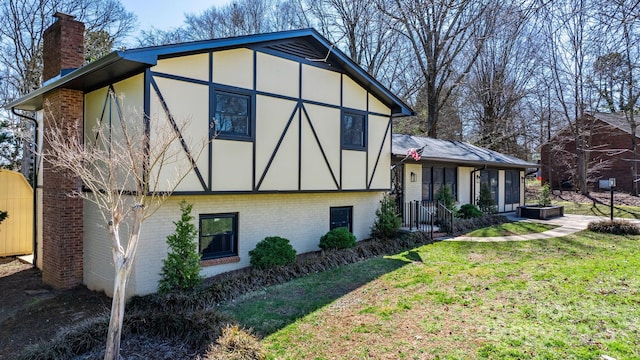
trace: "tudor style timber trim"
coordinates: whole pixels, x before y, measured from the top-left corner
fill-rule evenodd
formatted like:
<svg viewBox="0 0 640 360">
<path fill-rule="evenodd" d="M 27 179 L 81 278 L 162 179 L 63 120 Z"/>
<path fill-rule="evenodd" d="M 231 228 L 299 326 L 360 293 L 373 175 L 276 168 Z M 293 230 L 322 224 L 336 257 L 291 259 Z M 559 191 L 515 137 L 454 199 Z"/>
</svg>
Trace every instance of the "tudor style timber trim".
<svg viewBox="0 0 640 360">
<path fill-rule="evenodd" d="M 268 54 L 260 55 L 259 49 L 233 49 L 235 56 L 246 56 L 251 69 L 244 69 L 253 75 L 249 82 L 235 84 L 228 81 L 221 83 L 215 78 L 216 62 L 226 61 L 227 51 L 211 51 L 201 55 L 186 55 L 193 74 L 185 73 L 181 66 L 181 57 L 160 60 L 158 66 L 147 69 L 142 78 L 144 93 L 141 106 L 144 110 L 146 122 L 167 120 L 178 131 L 176 121 L 187 114 L 179 108 L 192 99 L 188 92 L 200 93 L 197 98 L 207 99 L 205 105 L 195 100 L 188 108 L 198 114 L 191 119 L 191 125 L 198 128 L 190 134 L 179 134 L 183 154 L 193 167 L 193 181 L 175 190 L 176 194 L 208 194 L 294 192 L 370 191 L 388 190 L 390 185 L 386 169 L 390 161 L 391 135 L 391 122 L 390 109 L 381 111 L 382 105 L 372 107 L 371 100 L 375 96 L 349 78 L 343 73 L 332 72 L 321 67 L 313 71 L 309 64 L 281 58 Z M 209 124 L 216 111 L 215 95 L 217 91 L 250 96 L 249 112 L 250 136 L 246 138 L 225 138 L 216 135 L 216 128 Z M 365 146 L 361 150 L 342 147 L 341 121 L 344 112 L 363 114 L 365 121 Z M 271 92 L 264 89 L 265 80 L 261 78 L 260 68 L 288 66 L 296 65 L 296 83 L 288 85 L 289 90 Z M 318 80 L 319 75 L 335 74 L 337 95 L 334 102 L 321 101 L 305 95 L 304 82 Z M 196 136 L 205 131 L 210 141 L 199 159 L 192 155 L 188 138 Z M 236 174 L 243 185 L 236 185 L 235 180 L 223 179 L 218 166 L 226 161 L 227 169 L 246 168 Z M 132 91 L 119 85 L 122 81 L 108 86 L 119 94 Z M 319 180 L 307 174 L 310 167 L 324 180 Z M 362 99 L 345 101 L 348 93 L 355 94 Z M 292 181 L 276 179 L 276 175 L 290 178 Z M 199 72 L 192 69 L 196 65 L 206 69 Z M 236 156 L 233 164 L 224 158 Z M 276 114 L 267 109 L 278 109 Z M 313 161 L 313 168 L 307 165 Z M 381 127 L 372 131 L 373 126 Z M 111 121 L 121 121 L 112 117 Z"/>
</svg>

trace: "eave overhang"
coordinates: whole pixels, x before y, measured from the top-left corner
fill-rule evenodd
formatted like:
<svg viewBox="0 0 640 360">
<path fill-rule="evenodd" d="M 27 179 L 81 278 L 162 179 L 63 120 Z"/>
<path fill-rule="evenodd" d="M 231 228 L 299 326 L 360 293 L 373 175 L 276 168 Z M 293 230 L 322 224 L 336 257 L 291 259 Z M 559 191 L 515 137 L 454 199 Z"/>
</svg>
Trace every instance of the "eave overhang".
<svg viewBox="0 0 640 360">
<path fill-rule="evenodd" d="M 242 36 L 134 49 L 113 52 L 94 62 L 60 77 L 48 81 L 40 88 L 5 105 L 7 109 L 15 108 L 20 110 L 35 111 L 43 108 L 43 94 L 60 88 L 78 90 L 86 92 L 139 73 L 152 66 L 156 65 L 159 59 L 195 54 L 216 50 L 222 50 L 243 47 L 259 50 L 267 45 L 291 39 L 298 39 L 306 41 L 323 54 L 328 54 L 323 62 L 334 65 L 333 69 L 342 71 L 350 76 L 391 108 L 391 116 L 398 117 L 416 115 L 412 109 L 342 52 L 336 48 L 326 39 L 313 29 L 295 30 Z M 310 64 L 318 59 L 308 59 Z"/>
</svg>

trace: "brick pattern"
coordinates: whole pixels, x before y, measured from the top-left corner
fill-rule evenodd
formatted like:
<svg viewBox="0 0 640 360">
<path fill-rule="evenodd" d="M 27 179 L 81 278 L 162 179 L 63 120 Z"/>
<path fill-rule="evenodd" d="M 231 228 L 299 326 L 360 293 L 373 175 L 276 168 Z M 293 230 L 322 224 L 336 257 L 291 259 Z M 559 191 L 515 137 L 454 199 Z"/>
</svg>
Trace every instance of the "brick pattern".
<svg viewBox="0 0 640 360">
<path fill-rule="evenodd" d="M 74 20 L 72 16 L 59 13 L 55 13 L 58 20 L 45 30 L 43 37 L 43 82 L 60 75 L 61 70 L 73 69 L 81 67 L 84 63 L 84 23 Z"/>
<path fill-rule="evenodd" d="M 593 179 L 588 183 L 590 192 L 598 189 L 598 179 L 616 178 L 617 189 L 631 193 L 633 189 L 633 183 L 634 177 L 632 173 L 631 160 L 634 156 L 631 150 L 631 139 L 629 134 L 615 127 L 599 121 L 599 125 L 595 126 L 596 131 L 592 137 L 591 149 L 595 150 L 591 154 L 590 163 L 610 162 L 609 168 L 589 176 Z M 555 189 L 561 188 L 563 180 L 571 179 L 572 170 L 577 166 L 575 157 L 567 154 L 575 154 L 575 141 L 568 141 L 560 144 L 558 139 L 566 138 L 571 136 L 567 129 L 554 137 L 550 143 L 544 145 L 541 149 L 541 177 L 542 183 L 549 183 Z"/>
<path fill-rule="evenodd" d="M 83 200 L 68 196 L 73 191 L 81 191 L 81 181 L 71 172 L 54 169 L 46 160 L 43 165 L 43 274 L 43 281 L 55 288 L 66 289 L 81 284 L 83 280 Z M 44 113 L 44 133 L 50 132 L 55 123 L 68 123 L 82 120 L 83 108 L 83 93 L 79 91 L 66 89 L 59 89 L 45 94 L 45 103 L 49 103 L 49 107 Z M 45 153 L 50 149 L 50 144 L 46 140 L 42 146 Z M 82 136 L 81 131 L 70 136 Z"/>
</svg>

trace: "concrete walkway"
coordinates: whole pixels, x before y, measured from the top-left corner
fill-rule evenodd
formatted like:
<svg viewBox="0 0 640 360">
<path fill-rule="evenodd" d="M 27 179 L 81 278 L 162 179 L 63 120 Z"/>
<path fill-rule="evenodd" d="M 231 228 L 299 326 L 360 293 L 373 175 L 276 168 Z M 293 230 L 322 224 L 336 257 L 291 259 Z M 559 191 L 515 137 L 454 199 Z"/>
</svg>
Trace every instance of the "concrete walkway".
<svg viewBox="0 0 640 360">
<path fill-rule="evenodd" d="M 606 220 L 609 218 L 594 216 L 566 214 L 561 217 L 545 220 L 522 218 L 515 216 L 515 213 L 508 213 L 504 215 L 512 221 L 526 221 L 559 226 L 557 228 L 543 232 L 521 235 L 516 235 L 492 237 L 475 237 L 461 236 L 442 239 L 445 241 L 462 241 L 485 242 L 525 241 L 561 237 L 585 230 L 590 222 L 600 220 Z M 640 221 L 632 219 L 620 219 L 638 223 L 640 223 Z"/>
</svg>

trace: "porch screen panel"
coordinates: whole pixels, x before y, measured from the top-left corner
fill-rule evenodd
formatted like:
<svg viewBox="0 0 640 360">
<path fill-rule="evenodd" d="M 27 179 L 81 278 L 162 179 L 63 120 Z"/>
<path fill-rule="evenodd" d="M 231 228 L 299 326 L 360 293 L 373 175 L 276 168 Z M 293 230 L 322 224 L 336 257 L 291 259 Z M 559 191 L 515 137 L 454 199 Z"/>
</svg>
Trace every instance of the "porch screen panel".
<svg viewBox="0 0 640 360">
<path fill-rule="evenodd" d="M 505 172 L 505 204 L 512 204 L 519 203 L 520 199 L 520 186 L 519 171 L 515 170 L 509 170 Z"/>
<path fill-rule="evenodd" d="M 498 204 L 498 170 L 488 169 L 490 170 L 481 170 L 481 177 L 480 181 L 481 187 L 487 185 L 491 193 L 491 197 L 496 205 Z"/>
<path fill-rule="evenodd" d="M 433 193 L 432 189 L 433 185 L 432 180 L 432 167 L 423 167 L 422 172 L 422 199 L 426 201 L 433 201 L 432 195 Z"/>
</svg>

